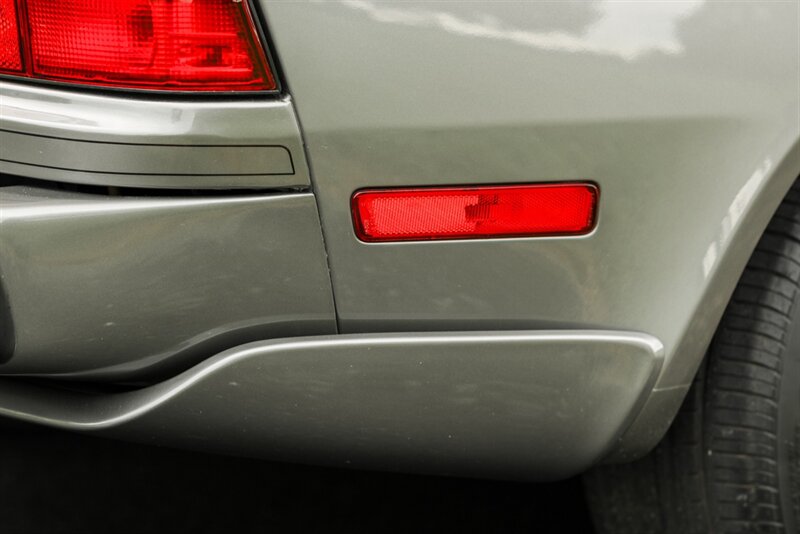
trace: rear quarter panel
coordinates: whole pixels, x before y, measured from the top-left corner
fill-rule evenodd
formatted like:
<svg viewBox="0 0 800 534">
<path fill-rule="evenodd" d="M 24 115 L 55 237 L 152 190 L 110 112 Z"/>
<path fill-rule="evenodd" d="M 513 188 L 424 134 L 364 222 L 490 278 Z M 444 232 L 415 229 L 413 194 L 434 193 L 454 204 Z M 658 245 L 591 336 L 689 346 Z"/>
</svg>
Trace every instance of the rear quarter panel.
<svg viewBox="0 0 800 534">
<path fill-rule="evenodd" d="M 655 389 L 686 391 L 731 292 L 761 231 L 800 169 L 797 140 L 800 135 L 800 85 L 797 2 L 379 2 L 368 0 L 285 2 L 261 0 L 305 134 L 328 251 L 341 330 L 345 333 L 377 331 L 568 328 L 628 329 L 653 334 L 665 344 L 665 364 Z M 349 210 L 349 196 L 362 187 L 593 180 L 602 189 L 597 230 L 585 237 L 365 245 L 354 237 Z"/>
</svg>

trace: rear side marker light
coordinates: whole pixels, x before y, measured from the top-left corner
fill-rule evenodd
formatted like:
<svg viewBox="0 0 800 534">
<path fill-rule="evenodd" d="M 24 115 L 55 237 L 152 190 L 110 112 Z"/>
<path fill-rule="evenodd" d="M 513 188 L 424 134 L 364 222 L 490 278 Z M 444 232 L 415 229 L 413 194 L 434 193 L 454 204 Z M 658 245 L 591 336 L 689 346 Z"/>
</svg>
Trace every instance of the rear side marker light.
<svg viewBox="0 0 800 534">
<path fill-rule="evenodd" d="M 271 91 L 278 87 L 260 41 L 248 0 L 0 0 L 0 41 L 3 46 L 0 56 L 0 72 L 37 79 L 115 88 L 174 91 Z"/>
<path fill-rule="evenodd" d="M 351 205 L 356 235 L 360 240 L 368 242 L 389 242 L 394 241 L 526 237 L 587 234 L 594 228 L 599 194 L 597 186 L 589 183 L 562 183 L 498 186 L 385 189 L 360 190 L 353 195 Z"/>
</svg>

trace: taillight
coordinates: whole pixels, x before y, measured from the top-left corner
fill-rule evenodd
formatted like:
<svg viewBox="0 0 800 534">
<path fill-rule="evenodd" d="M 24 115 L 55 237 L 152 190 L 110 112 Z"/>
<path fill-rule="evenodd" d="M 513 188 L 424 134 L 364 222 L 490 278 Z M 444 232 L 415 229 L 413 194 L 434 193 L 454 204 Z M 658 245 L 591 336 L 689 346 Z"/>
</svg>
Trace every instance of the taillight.
<svg viewBox="0 0 800 534">
<path fill-rule="evenodd" d="M 0 69 L 11 75 L 26 65 L 22 75 L 38 79 L 119 88 L 177 91 L 268 91 L 276 89 L 277 85 L 259 37 L 249 2 L 245 0 L 0 0 L 2 19 L 0 37 L 4 45 L 0 58 Z M 16 56 L 20 68 L 3 68 L 5 56 L 14 53 L 4 44 L 14 39 L 5 35 L 16 31 L 15 12 L 20 12 L 19 25 L 25 46 L 20 55 L 18 35 Z"/>
<path fill-rule="evenodd" d="M 0 0 L 0 73 L 17 73 L 21 72 L 23 67 L 21 53 L 19 28 L 15 0 Z"/>
<path fill-rule="evenodd" d="M 376 242 L 417 240 L 547 236 L 552 235 L 578 235 L 587 233 L 594 229 L 598 191 L 596 185 L 585 183 L 564 183 L 560 184 L 534 184 L 526 185 L 363 190 L 355 193 L 352 199 L 352 210 L 357 237 L 363 241 Z"/>
</svg>

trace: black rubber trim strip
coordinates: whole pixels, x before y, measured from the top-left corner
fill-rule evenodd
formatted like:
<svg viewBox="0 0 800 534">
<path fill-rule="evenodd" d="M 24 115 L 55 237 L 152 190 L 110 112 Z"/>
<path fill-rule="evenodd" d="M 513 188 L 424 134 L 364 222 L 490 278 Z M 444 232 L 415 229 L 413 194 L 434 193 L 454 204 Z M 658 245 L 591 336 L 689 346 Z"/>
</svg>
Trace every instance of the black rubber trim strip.
<svg viewBox="0 0 800 534">
<path fill-rule="evenodd" d="M 229 174 L 167 173 L 122 172 L 89 170 L 52 166 L 0 158 L 0 162 L 4 162 L 29 166 L 84 173 L 141 176 L 179 176 L 184 177 L 196 176 L 211 177 L 218 176 L 222 177 L 239 176 L 287 176 L 296 174 L 296 169 L 290 149 L 284 145 L 272 144 L 259 145 L 251 144 L 222 145 L 202 144 L 167 144 L 122 142 L 114 141 L 110 142 L 94 140 L 87 140 L 23 132 L 0 128 L 0 132 L 4 133 L 79 143 L 122 146 L 136 146 L 174 148 L 281 148 L 287 152 L 291 168 L 291 173 L 233 173 Z"/>
<path fill-rule="evenodd" d="M 190 173 L 186 174 L 180 173 L 153 173 L 131 172 L 98 171 L 51 166 L 4 159 L 0 159 L 0 162 L 36 167 L 80 173 L 108 175 L 133 176 L 154 176 L 203 177 L 225 177 L 248 176 L 291 176 L 295 174 L 294 172 L 290 173 L 244 173 L 222 174 L 208 174 Z"/>
<path fill-rule="evenodd" d="M 15 187 L 26 187 L 45 190 L 67 192 L 106 197 L 174 197 L 178 198 L 199 197 L 261 196 L 276 194 L 303 194 L 312 192 L 309 186 L 257 187 L 235 188 L 192 188 L 188 187 L 172 188 L 87 184 L 67 182 L 9 174 L 0 171 L 0 193 L 4 188 Z"/>
<path fill-rule="evenodd" d="M 38 134 L 0 128 L 0 132 L 59 140 L 73 141 L 77 142 L 110 145 L 141 146 L 174 147 L 197 147 L 201 148 L 232 147 L 243 148 L 241 147 L 261 148 L 266 147 L 289 149 L 283 145 L 275 144 L 226 144 L 222 145 L 216 144 L 172 144 L 150 143 L 141 143 L 110 141 L 88 140 L 48 135 Z"/>
</svg>

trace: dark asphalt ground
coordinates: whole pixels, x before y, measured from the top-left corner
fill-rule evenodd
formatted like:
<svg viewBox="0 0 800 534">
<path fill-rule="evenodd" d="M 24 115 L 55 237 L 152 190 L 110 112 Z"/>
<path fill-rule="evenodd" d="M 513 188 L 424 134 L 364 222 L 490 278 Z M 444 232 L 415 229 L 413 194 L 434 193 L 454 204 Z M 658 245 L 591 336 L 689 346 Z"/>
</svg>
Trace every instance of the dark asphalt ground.
<svg viewBox="0 0 800 534">
<path fill-rule="evenodd" d="M 578 480 L 541 485 L 351 471 L 274 463 L 149 447 L 4 422 L 0 424 L 0 529 L 1 533 L 115 533 L 298 532 L 397 533 L 401 532 L 566 533 L 592 532 Z"/>
</svg>

